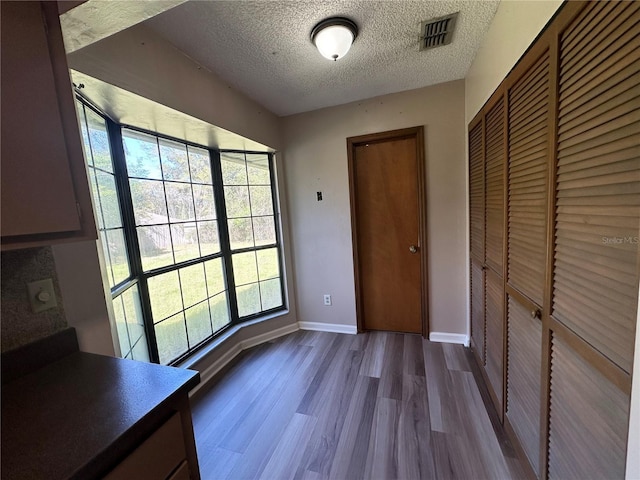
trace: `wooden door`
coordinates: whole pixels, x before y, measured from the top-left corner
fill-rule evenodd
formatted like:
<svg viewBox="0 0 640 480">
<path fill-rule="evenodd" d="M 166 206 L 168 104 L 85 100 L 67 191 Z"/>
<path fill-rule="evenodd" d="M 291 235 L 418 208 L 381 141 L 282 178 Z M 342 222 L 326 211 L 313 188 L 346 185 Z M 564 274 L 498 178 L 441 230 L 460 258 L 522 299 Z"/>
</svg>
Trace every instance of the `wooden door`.
<svg viewBox="0 0 640 480">
<path fill-rule="evenodd" d="M 485 202 L 484 147 L 484 123 L 481 118 L 469 132 L 469 192 L 470 228 L 470 253 L 471 303 L 470 307 L 471 315 L 471 346 L 475 352 L 481 365 L 485 366 L 485 309 L 484 296 L 485 230 Z"/>
<path fill-rule="evenodd" d="M 358 324 L 359 330 L 380 330 L 419 333 L 426 333 L 423 317 L 426 310 L 426 283 L 424 279 L 426 271 L 426 256 L 423 215 L 425 208 L 423 185 L 423 127 L 417 127 L 348 139 L 349 167 L 351 191 L 351 204 Z"/>
</svg>

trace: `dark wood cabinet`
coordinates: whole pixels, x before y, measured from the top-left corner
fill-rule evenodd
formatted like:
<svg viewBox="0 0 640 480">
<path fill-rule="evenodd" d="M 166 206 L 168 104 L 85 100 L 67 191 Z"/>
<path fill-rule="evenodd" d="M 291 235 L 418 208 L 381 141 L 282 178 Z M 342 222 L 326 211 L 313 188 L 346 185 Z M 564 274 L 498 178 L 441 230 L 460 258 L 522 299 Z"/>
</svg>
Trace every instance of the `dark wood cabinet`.
<svg viewBox="0 0 640 480">
<path fill-rule="evenodd" d="M 471 284 L 471 342 L 500 418 L 537 478 L 622 478 L 624 474 L 634 344 L 638 303 L 640 203 L 640 2 L 567 2 L 469 125 Z"/>
<path fill-rule="evenodd" d="M 29 247 L 76 239 L 96 239 L 96 235 L 90 196 L 72 90 L 61 33 L 56 2 L 34 2 L 4 1 L 0 3 L 1 15 L 1 102 L 2 106 L 1 137 L 1 221 L 2 249 Z"/>
</svg>

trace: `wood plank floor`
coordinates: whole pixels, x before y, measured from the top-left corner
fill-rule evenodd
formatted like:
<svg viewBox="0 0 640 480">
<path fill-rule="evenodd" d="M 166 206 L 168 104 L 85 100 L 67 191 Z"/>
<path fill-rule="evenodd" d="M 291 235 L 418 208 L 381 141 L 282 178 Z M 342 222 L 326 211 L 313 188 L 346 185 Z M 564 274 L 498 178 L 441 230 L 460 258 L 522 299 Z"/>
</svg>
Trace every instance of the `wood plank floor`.
<svg viewBox="0 0 640 480">
<path fill-rule="evenodd" d="M 487 394 L 477 384 L 473 374 L 470 353 L 461 346 L 428 342 L 416 335 L 380 332 L 352 335 L 300 331 L 246 351 L 220 376 L 212 387 L 193 401 L 194 427 L 201 471 L 203 479 L 460 479 L 487 479 L 524 478 L 524 472 L 498 422 L 487 413 L 483 399 Z"/>
</svg>

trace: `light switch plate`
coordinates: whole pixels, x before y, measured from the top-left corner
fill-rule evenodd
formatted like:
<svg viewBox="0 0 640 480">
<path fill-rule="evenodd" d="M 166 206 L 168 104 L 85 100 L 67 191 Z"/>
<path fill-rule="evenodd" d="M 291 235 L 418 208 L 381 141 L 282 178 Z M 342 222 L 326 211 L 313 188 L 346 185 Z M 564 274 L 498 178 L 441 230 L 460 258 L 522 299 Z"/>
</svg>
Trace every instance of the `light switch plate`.
<svg viewBox="0 0 640 480">
<path fill-rule="evenodd" d="M 29 300 L 33 313 L 39 313 L 41 312 L 57 306 L 56 296 L 54 290 L 52 278 L 42 280 L 28 283 L 27 286 Z"/>
</svg>

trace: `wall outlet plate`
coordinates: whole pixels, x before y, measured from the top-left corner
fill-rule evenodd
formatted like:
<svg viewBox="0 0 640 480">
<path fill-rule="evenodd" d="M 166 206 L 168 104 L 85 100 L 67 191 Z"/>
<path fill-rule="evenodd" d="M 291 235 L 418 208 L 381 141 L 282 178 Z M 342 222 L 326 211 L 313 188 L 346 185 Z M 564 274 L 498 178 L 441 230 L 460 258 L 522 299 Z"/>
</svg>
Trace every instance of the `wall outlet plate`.
<svg viewBox="0 0 640 480">
<path fill-rule="evenodd" d="M 331 306 L 332 304 L 331 295 L 329 294 L 325 294 L 323 297 L 324 305 L 327 306 Z"/>
<path fill-rule="evenodd" d="M 28 283 L 27 286 L 29 300 L 33 313 L 39 313 L 57 306 L 57 301 L 53 285 L 52 278 L 42 280 Z"/>
</svg>

